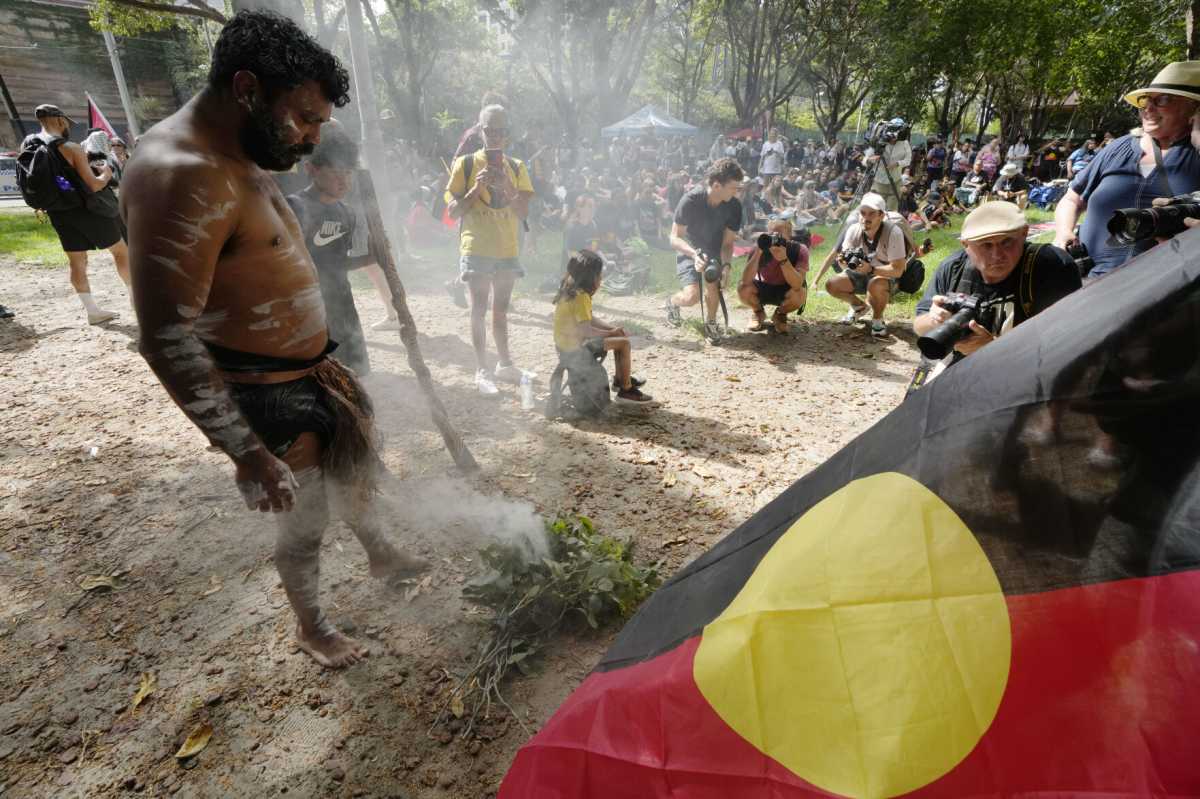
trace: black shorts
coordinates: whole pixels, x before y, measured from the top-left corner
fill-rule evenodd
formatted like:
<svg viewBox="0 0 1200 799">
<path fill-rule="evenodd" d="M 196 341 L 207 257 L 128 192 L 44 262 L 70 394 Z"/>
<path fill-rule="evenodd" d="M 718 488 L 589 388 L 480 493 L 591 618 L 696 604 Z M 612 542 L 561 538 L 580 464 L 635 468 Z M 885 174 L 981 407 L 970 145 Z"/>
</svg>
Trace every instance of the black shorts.
<svg viewBox="0 0 1200 799">
<path fill-rule="evenodd" d="M 789 284 L 769 284 L 755 280 L 753 284 L 757 292 L 758 301 L 761 306 L 771 305 L 778 306 L 784 303 L 787 294 L 790 289 Z"/>
<path fill-rule="evenodd" d="M 52 211 L 48 213 L 51 223 L 59 237 L 64 252 L 77 252 L 110 248 L 122 239 L 122 230 L 119 218 L 111 218 L 98 215 L 82 208 L 65 211 Z"/>
<path fill-rule="evenodd" d="M 234 402 L 265 446 L 277 457 L 282 457 L 303 433 L 312 432 L 318 435 L 324 448 L 329 446 L 337 426 L 337 411 L 327 393 L 311 375 L 297 380 L 274 384 L 227 383 L 227 387 Z"/>
</svg>

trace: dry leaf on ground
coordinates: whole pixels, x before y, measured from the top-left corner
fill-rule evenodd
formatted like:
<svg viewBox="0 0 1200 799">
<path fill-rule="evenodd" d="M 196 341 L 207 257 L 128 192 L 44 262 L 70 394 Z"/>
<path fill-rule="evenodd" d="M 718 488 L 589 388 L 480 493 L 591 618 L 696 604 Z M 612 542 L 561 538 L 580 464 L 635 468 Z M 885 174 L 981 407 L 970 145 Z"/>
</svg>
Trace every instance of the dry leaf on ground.
<svg viewBox="0 0 1200 799">
<path fill-rule="evenodd" d="M 206 597 L 220 591 L 223 587 L 223 583 L 217 575 L 210 575 L 210 588 L 203 592 L 202 597 Z"/>
<path fill-rule="evenodd" d="M 147 672 L 141 675 L 139 687 L 132 700 L 130 709 L 132 713 L 148 696 L 156 690 L 157 686 L 157 678 L 153 673 Z"/>
<path fill-rule="evenodd" d="M 175 759 L 184 759 L 192 757 L 202 751 L 207 745 L 213 734 L 213 729 L 209 723 L 205 722 L 194 728 L 175 755 Z"/>
<path fill-rule="evenodd" d="M 99 589 L 110 590 L 116 590 L 124 586 L 123 581 L 118 576 L 108 575 L 93 575 L 89 576 L 84 576 L 78 579 L 78 584 L 81 589 L 85 591 L 91 591 Z"/>
</svg>

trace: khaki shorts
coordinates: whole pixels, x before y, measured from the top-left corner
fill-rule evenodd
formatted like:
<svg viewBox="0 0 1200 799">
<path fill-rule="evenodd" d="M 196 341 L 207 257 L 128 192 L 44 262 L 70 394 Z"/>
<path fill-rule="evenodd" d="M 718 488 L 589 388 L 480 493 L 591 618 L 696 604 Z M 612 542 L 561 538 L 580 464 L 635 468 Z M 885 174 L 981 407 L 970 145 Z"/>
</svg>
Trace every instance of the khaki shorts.
<svg viewBox="0 0 1200 799">
<path fill-rule="evenodd" d="M 847 270 L 843 272 L 850 279 L 854 293 L 859 294 L 866 292 L 870 281 L 877 276 L 866 274 L 851 270 Z M 894 297 L 898 290 L 898 279 L 886 278 L 888 280 L 889 292 L 889 297 Z"/>
</svg>

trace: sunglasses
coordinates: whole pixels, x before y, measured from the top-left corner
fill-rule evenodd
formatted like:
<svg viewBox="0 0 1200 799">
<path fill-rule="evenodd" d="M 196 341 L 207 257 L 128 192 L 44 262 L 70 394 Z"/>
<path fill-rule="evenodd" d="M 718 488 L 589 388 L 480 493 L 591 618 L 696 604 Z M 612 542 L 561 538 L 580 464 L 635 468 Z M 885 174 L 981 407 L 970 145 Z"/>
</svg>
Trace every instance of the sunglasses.
<svg viewBox="0 0 1200 799">
<path fill-rule="evenodd" d="M 1156 108 L 1165 108 L 1172 104 L 1176 98 L 1174 95 L 1164 94 L 1154 96 L 1144 95 L 1137 98 L 1137 108 L 1144 110 L 1152 106 Z"/>
<path fill-rule="evenodd" d="M 509 129 L 504 127 L 497 127 L 486 126 L 482 129 L 486 133 L 495 136 L 505 136 L 509 133 Z"/>
</svg>

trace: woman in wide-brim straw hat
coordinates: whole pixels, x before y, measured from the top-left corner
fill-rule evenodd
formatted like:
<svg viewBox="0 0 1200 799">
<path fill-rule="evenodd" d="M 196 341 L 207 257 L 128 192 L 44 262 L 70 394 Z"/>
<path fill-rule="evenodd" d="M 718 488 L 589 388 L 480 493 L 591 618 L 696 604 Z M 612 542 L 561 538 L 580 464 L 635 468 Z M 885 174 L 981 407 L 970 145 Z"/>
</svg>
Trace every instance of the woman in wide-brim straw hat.
<svg viewBox="0 0 1200 799">
<path fill-rule="evenodd" d="M 1125 246 L 1110 241 L 1106 224 L 1117 209 L 1150 207 L 1154 200 L 1200 190 L 1200 154 L 1192 141 L 1200 109 L 1200 60 L 1170 63 L 1147 85 L 1129 92 L 1123 99 L 1138 108 L 1141 126 L 1140 133 L 1122 136 L 1100 151 L 1099 155 L 1075 177 L 1055 212 L 1055 245 L 1063 247 L 1076 242 L 1075 225 L 1080 213 L 1087 210 L 1077 238 L 1087 249 L 1095 264 L 1085 282 L 1090 282 L 1118 268 L 1154 244 L 1153 240 Z"/>
</svg>

